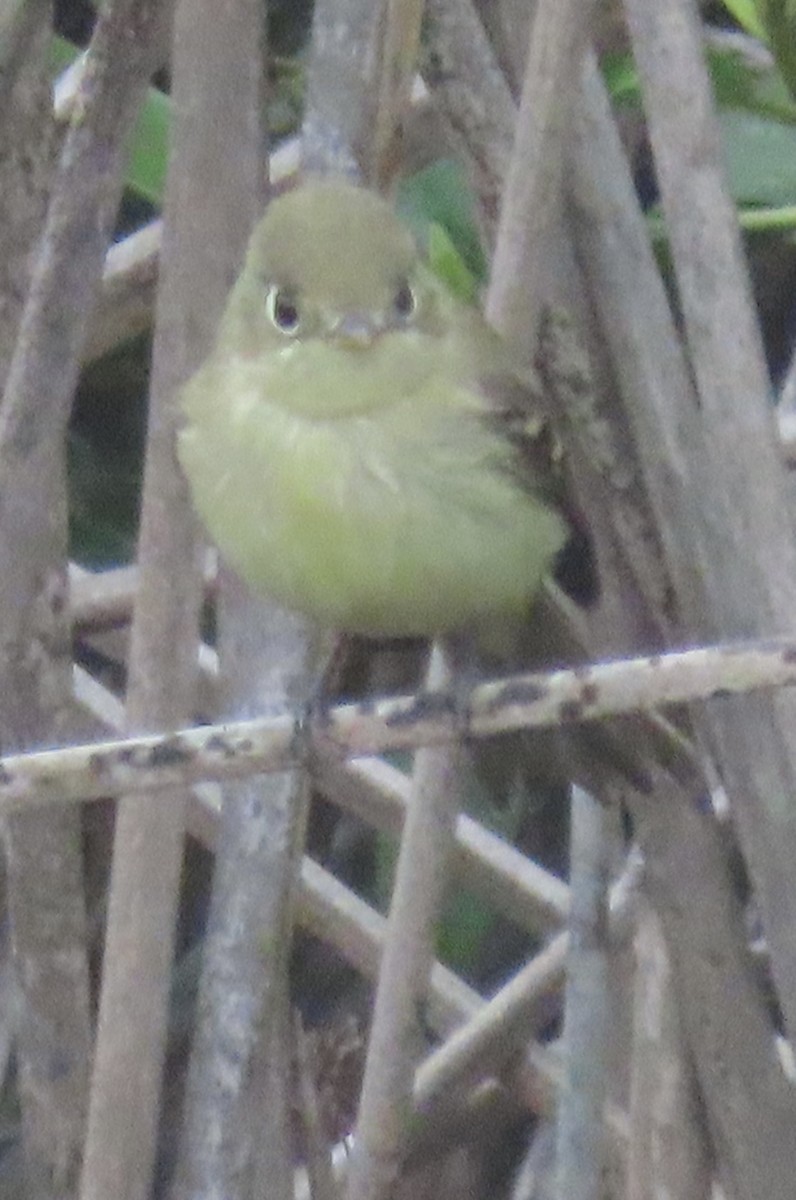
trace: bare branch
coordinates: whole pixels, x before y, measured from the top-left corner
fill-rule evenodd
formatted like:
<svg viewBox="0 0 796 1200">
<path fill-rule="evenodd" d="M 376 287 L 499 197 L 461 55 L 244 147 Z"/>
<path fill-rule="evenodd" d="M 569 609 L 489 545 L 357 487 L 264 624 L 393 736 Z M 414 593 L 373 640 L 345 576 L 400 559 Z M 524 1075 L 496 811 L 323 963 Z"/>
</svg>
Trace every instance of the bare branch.
<svg viewBox="0 0 796 1200">
<path fill-rule="evenodd" d="M 796 1095 L 779 1062 L 772 1023 L 762 991 L 752 970 L 729 851 L 711 814 L 700 810 L 666 779 L 658 778 L 654 797 L 638 797 L 633 808 L 634 824 L 647 861 L 646 884 L 664 932 L 676 980 L 678 1009 L 705 1102 L 706 1117 L 717 1159 L 734 1195 L 745 1200 L 763 1196 L 785 1200 L 792 1191 L 794 1155 L 787 1131 L 796 1122 Z"/>
<path fill-rule="evenodd" d="M 557 1119 L 557 1193 L 561 1200 L 597 1200 L 602 1195 L 604 1158 L 603 1113 L 607 1091 L 606 1076 L 610 1024 L 609 1005 L 608 885 L 617 839 L 611 836 L 611 822 L 597 801 L 575 786 L 572 797 L 570 879 L 572 901 L 569 922 L 570 943 L 565 990 L 563 1044 L 564 1075 Z"/>
<path fill-rule="evenodd" d="M 386 934 L 387 920 L 311 859 L 305 858 L 302 867 L 298 915 L 303 927 L 338 948 L 345 959 L 368 979 L 376 980 Z M 430 1027 L 443 1037 L 478 1012 L 482 1004 L 480 996 L 454 973 L 436 962 L 432 967 L 425 1015 Z"/>
<path fill-rule="evenodd" d="M 99 306 L 90 327 L 88 341 L 84 351 L 84 361 L 88 362 L 101 357 L 119 345 L 148 329 L 153 320 L 162 234 L 162 221 L 156 220 L 110 247 L 106 256 Z"/>
<path fill-rule="evenodd" d="M 768 376 L 744 263 L 736 212 L 725 183 L 718 125 L 702 49 L 698 12 L 693 0 L 672 0 L 665 6 L 627 0 L 626 11 L 640 73 L 685 324 L 685 331 L 698 392 L 702 438 L 682 447 L 694 500 L 695 525 L 680 529 L 703 581 L 706 601 L 685 614 L 694 631 L 706 638 L 790 633 L 796 611 L 796 547 L 790 489 L 776 440 Z M 791 695 L 731 702 L 710 714 L 710 730 L 719 750 L 719 764 L 737 813 L 743 849 L 756 888 L 771 949 L 773 972 L 788 1029 L 796 1033 L 796 881 L 792 867 L 796 854 L 796 813 L 781 800 L 796 791 L 796 703 Z M 671 410 L 670 422 L 682 414 Z"/>
<path fill-rule="evenodd" d="M 516 117 L 516 106 L 472 0 L 428 0 L 426 7 L 428 25 L 422 72 L 427 85 L 441 108 L 455 141 L 463 145 L 465 160 L 472 165 L 473 181 L 485 221 L 489 243 L 494 240 L 504 180 L 508 171 Z M 478 88 L 472 86 L 472 79 L 478 79 Z"/>
<path fill-rule="evenodd" d="M 704 626 L 712 603 L 706 592 L 707 565 L 720 550 L 709 545 L 715 523 L 708 520 L 712 502 L 705 495 L 708 433 L 702 426 L 691 373 L 685 361 L 622 150 L 595 62 L 589 61 L 583 78 L 584 97 L 575 123 L 574 188 L 573 195 L 578 253 L 611 351 L 672 574 L 681 611 L 694 630 Z M 689 802 L 673 792 L 664 805 L 671 828 L 662 817 L 656 838 L 651 836 L 644 797 L 635 797 L 632 813 L 637 830 L 648 830 L 643 841 L 651 875 L 666 882 L 655 899 L 675 913 L 685 892 L 703 887 L 711 898 L 689 908 L 689 920 L 667 922 L 666 932 L 677 976 L 678 999 L 711 1123 L 727 1130 L 722 1142 L 745 1173 L 757 1161 L 762 1194 L 768 1194 L 771 1171 L 780 1170 L 783 1181 L 794 1171 L 791 1163 L 775 1166 L 769 1149 L 760 1151 L 769 1135 L 767 1114 L 755 1106 L 741 1118 L 725 1079 L 732 1075 L 741 1091 L 777 1090 L 782 1078 L 770 1055 L 771 1034 L 761 1019 L 753 992 L 747 1007 L 732 998 L 749 987 L 749 964 L 739 952 L 712 959 L 712 970 L 696 945 L 738 945 L 740 916 L 731 901 L 733 890 L 729 877 L 716 872 L 717 854 L 708 828 L 698 840 L 680 825 L 691 818 Z M 686 889 L 683 864 L 667 863 L 662 849 L 669 842 L 688 846 L 693 884 Z M 755 1069 L 745 1078 L 749 1065 L 741 1049 L 755 1044 Z M 727 1041 L 705 1036 L 705 1030 L 736 1030 Z M 689 966 L 693 954 L 706 970 L 698 981 Z M 746 809 L 747 795 L 744 788 L 738 795 L 739 808 Z M 716 715 L 727 709 L 723 703 L 713 707 Z"/>
<path fill-rule="evenodd" d="M 422 1051 L 424 1036 L 422 1016 L 427 997 L 438 920 L 446 881 L 446 868 L 453 839 L 461 778 L 461 748 L 458 744 L 419 750 L 414 762 L 410 800 L 396 870 L 385 947 L 380 969 L 369 1043 L 355 1132 L 348 1191 L 349 1200 L 379 1200 L 390 1195 L 406 1153 L 408 1132 L 406 1114 L 410 1102 L 415 1068 Z M 431 686 L 452 686 L 451 669 L 442 647 L 434 646 L 427 679 Z"/>
<path fill-rule="evenodd" d="M 110 237 L 120 195 L 126 143 L 154 66 L 155 46 L 163 18 L 163 5 L 151 0 L 117 0 L 100 19 L 82 85 L 80 109 L 73 119 L 54 187 L 43 242 L 8 379 L 0 436 L 7 456 L 20 453 L 52 423 L 59 429 L 65 427 L 78 374 L 83 341 L 99 283 L 102 259 Z"/>
<path fill-rule="evenodd" d="M 473 892 L 484 896 L 494 908 L 522 927 L 535 932 L 557 929 L 568 912 L 569 892 L 566 884 L 505 841 L 468 816 L 460 814 L 457 821 L 455 853 L 452 866 L 455 874 Z M 316 751 L 313 764 L 314 784 L 322 794 L 348 812 L 354 813 L 374 828 L 395 834 L 400 832 L 410 800 L 411 782 L 409 777 L 382 759 L 371 758 L 342 763 L 337 756 Z"/>
<path fill-rule="evenodd" d="M 430 1055 L 418 1070 L 414 1088 L 415 1105 L 422 1111 L 456 1085 L 473 1078 L 507 1059 L 526 1038 L 533 1027 L 533 1017 L 540 1000 L 556 991 L 563 981 L 565 964 L 569 946 L 569 934 L 561 933 L 551 940 L 545 948 L 521 969 L 465 1024 L 456 1029 L 441 1046 Z"/>
<path fill-rule="evenodd" d="M 372 168 L 367 174 L 381 190 L 385 190 L 401 163 L 401 145 L 404 126 L 411 99 L 412 87 L 416 69 L 424 5 L 421 0 L 386 0 L 384 30 L 381 39 L 381 60 L 379 72 L 379 91 L 372 139 L 371 158 Z"/>
<path fill-rule="evenodd" d="M 628 1150 L 628 1200 L 651 1200 L 663 1190 L 673 1200 L 708 1200 L 711 1195 L 709 1149 L 702 1134 L 702 1120 L 693 1066 L 684 1041 L 674 980 L 659 921 L 646 903 L 639 906 L 635 951 L 636 961 L 632 1069 L 629 1100 L 631 1128 Z M 676 1144 L 677 1154 L 669 1151 Z"/>
<path fill-rule="evenodd" d="M 0 760 L 0 813 L 35 805 L 96 798 L 125 791 L 155 791 L 211 779 L 220 780 L 283 770 L 301 761 L 314 737 L 325 752 L 354 757 L 393 749 L 440 744 L 461 737 L 480 737 L 510 729 L 554 727 L 562 720 L 589 721 L 651 708 L 796 684 L 796 643 L 783 640 L 699 649 L 612 662 L 590 667 L 512 677 L 473 688 L 465 710 L 443 692 L 338 706 L 309 723 L 291 714 L 111 742 L 6 757 Z"/>
<path fill-rule="evenodd" d="M 356 179 L 366 172 L 371 162 L 371 149 L 377 103 L 376 98 L 380 20 L 385 0 L 318 0 L 314 8 L 312 54 L 308 69 L 307 108 L 302 129 L 302 163 L 305 171 L 343 175 Z"/>
<path fill-rule="evenodd" d="M 481 895 L 493 909 L 532 933 L 556 931 L 567 917 L 570 891 L 564 882 L 468 816 L 460 813 L 456 825 L 453 871 L 475 895 Z M 325 754 L 316 749 L 313 761 L 313 783 L 319 792 L 345 811 L 355 815 L 375 829 L 396 834 L 402 829 L 411 791 L 411 778 L 380 758 L 364 758 L 342 763 L 335 754 Z M 189 831 L 207 848 L 216 849 L 221 802 L 218 785 L 198 785 L 192 792 L 187 820 Z M 75 698 L 107 729 L 119 732 L 124 728 L 124 708 L 109 692 L 79 668 L 75 668 Z M 326 929 L 322 935 L 338 946 L 333 930 Z"/>
<path fill-rule="evenodd" d="M 543 275 L 549 264 L 543 257 L 560 207 L 564 136 L 567 129 L 572 88 L 561 87 L 561 78 L 575 72 L 588 36 L 592 3 L 584 4 L 582 0 L 538 0 L 532 22 L 522 97 L 517 118 L 514 147 L 502 196 L 499 226 L 486 309 L 487 317 L 512 345 L 531 353 L 535 342 L 536 320 L 540 304 L 549 299 L 550 289 Z"/>
<path fill-rule="evenodd" d="M 33 253 L 42 231 L 54 163 L 55 143 L 53 123 L 49 112 L 46 55 L 50 36 L 51 14 L 49 0 L 14 1 L 4 6 L 0 24 L 0 160 L 2 172 L 0 196 L 0 389 L 4 386 L 29 285 Z"/>
<path fill-rule="evenodd" d="M 128 720 L 133 728 L 171 727 L 190 718 L 194 695 L 202 555 L 186 485 L 176 466 L 173 449 L 178 415 L 173 392 L 206 351 L 251 224 L 252 199 L 263 186 L 261 166 L 248 135 L 252 110 L 239 107 L 240 96 L 254 80 L 258 96 L 263 64 L 251 49 L 258 44 L 259 7 L 252 23 L 250 6 L 237 5 L 218 27 L 216 5 L 180 4 L 176 16 L 172 69 L 174 110 L 173 145 L 167 185 L 164 245 L 153 368 L 152 397 L 141 524 L 138 587 L 129 658 Z M 110 1196 L 139 1200 L 149 1194 L 154 1156 L 175 915 L 184 833 L 181 795 L 168 804 L 126 798 L 118 810 L 98 1036 L 83 1186 L 83 1200 Z M 248 131 L 241 151 L 241 129 Z"/>
<path fill-rule="evenodd" d="M 200 990 L 199 1011 L 188 1083 L 185 1126 L 176 1194 L 194 1199 L 222 1195 L 230 1200 L 246 1195 L 247 1179 L 267 1172 L 269 1196 L 289 1196 L 292 1182 L 289 1112 L 290 1041 L 287 967 L 291 941 L 295 880 L 301 859 L 306 815 L 305 782 L 300 771 L 281 771 L 264 780 L 250 780 L 226 793 L 221 811 L 213 892 Z M 280 611 L 254 602 L 251 608 L 238 604 L 234 626 L 227 623 L 221 648 L 232 671 L 230 708 L 255 711 L 286 701 L 286 692 L 304 667 L 306 650 L 297 620 Z"/>
<path fill-rule="evenodd" d="M 0 539 L 2 631 L 2 739 L 5 747 L 47 743 L 68 736 L 71 668 L 67 627 L 65 436 L 82 347 L 120 197 L 126 143 L 153 67 L 153 40 L 164 6 L 151 0 L 115 0 L 100 17 L 87 61 L 80 106 L 69 130 L 54 181 L 46 223 L 8 373 L 0 422 Z M 27 815 L 8 822 L 6 836 L 14 943 L 26 993 L 21 1038 L 21 1079 L 30 1184 L 34 1196 L 74 1195 L 82 1145 L 90 1048 L 89 988 L 78 813 L 65 810 L 53 821 Z M 26 151 L 33 163 L 49 146 L 47 114 Z M 47 7 L 36 4 L 29 9 L 44 33 L 49 34 Z M 38 211 L 34 186 L 30 190 L 30 215 Z"/>
</svg>

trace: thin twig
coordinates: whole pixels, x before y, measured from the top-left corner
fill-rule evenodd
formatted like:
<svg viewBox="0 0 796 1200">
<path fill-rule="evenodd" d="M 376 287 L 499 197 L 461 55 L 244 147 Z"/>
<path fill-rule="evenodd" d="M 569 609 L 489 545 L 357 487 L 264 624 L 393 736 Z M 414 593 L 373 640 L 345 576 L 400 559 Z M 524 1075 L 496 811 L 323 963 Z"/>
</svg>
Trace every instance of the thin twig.
<svg viewBox="0 0 796 1200">
<path fill-rule="evenodd" d="M 284 770 L 300 761 L 314 735 L 325 751 L 353 757 L 395 749 L 440 744 L 462 736 L 479 737 L 510 729 L 554 727 L 562 720 L 587 721 L 658 707 L 796 684 L 796 643 L 780 640 L 691 650 L 544 674 L 522 675 L 474 687 L 465 713 L 446 693 L 429 693 L 380 701 L 336 706 L 310 727 L 291 714 L 155 735 L 6 757 L 0 761 L 0 812 L 79 799 L 92 799 L 125 791 L 155 791 L 199 782 Z"/>
<path fill-rule="evenodd" d="M 609 817 L 599 803 L 576 786 L 572 797 L 570 879 L 572 901 L 569 921 L 570 941 L 564 1001 L 563 1059 L 564 1075 L 557 1117 L 557 1194 L 561 1200 L 597 1200 L 602 1193 L 602 1172 L 604 1161 L 603 1111 L 607 1092 L 606 1075 L 610 1026 L 609 1005 L 608 884 L 616 839 L 611 837 Z"/>
<path fill-rule="evenodd" d="M 157 219 L 110 247 L 106 256 L 99 304 L 90 328 L 88 341 L 84 353 L 84 361 L 88 363 L 112 351 L 118 346 L 148 329 L 153 321 L 162 235 L 162 221 Z"/>
<path fill-rule="evenodd" d="M 225 794 L 219 826 L 213 894 L 200 988 L 199 1013 L 191 1060 L 179 1179 L 175 1195 L 193 1199 L 222 1195 L 228 1200 L 243 1196 L 252 1172 L 269 1170 L 269 1196 L 289 1195 L 292 1177 L 287 1121 L 290 1032 L 286 982 L 291 933 L 296 866 L 300 861 L 306 802 L 298 790 L 304 783 L 299 772 L 281 771 L 264 780 L 250 780 Z M 251 631 L 247 642 L 237 630 L 239 679 L 250 688 L 263 661 L 262 645 L 268 646 L 272 665 L 267 673 L 260 671 L 260 693 L 250 691 L 248 705 L 255 710 L 281 698 L 305 663 L 305 648 L 296 634 L 296 621 L 272 608 Z M 251 655 L 248 671 L 241 666 L 248 646 Z M 264 1092 L 268 1105 L 256 1102 Z"/>
<path fill-rule="evenodd" d="M 151 0 L 117 0 L 101 14 L 87 60 L 80 106 L 67 135 L 54 183 L 45 227 L 9 371 L 0 419 L 2 608 L 3 688 L 2 738 L 6 746 L 47 742 L 65 736 L 71 676 L 66 627 L 66 546 L 65 437 L 82 347 L 120 197 L 126 143 L 153 67 L 153 45 L 164 6 Z M 14 940 L 26 992 L 22 1032 L 20 1072 L 32 1195 L 73 1194 L 76 1185 L 86 1106 L 90 1040 L 89 986 L 81 870 L 79 813 L 66 810 L 54 822 L 27 817 L 9 822 L 6 833 Z M 39 146 L 48 146 L 44 125 L 38 129 Z"/>
<path fill-rule="evenodd" d="M 569 933 L 561 933 L 552 939 L 545 948 L 523 967 L 465 1024 L 456 1029 L 441 1046 L 430 1055 L 418 1070 L 414 1087 L 415 1106 L 421 1111 L 459 1084 L 507 1062 L 533 1031 L 533 1022 L 540 1000 L 556 991 L 563 981 L 565 964 L 569 948 Z"/>
<path fill-rule="evenodd" d="M 502 197 L 499 226 L 485 315 L 511 344 L 532 354 L 539 307 L 549 296 L 550 289 L 544 277 L 548 264 L 544 257 L 561 199 L 562 141 L 567 128 L 572 89 L 560 85 L 578 63 L 587 38 L 593 1 L 587 4 L 573 0 L 538 0 L 532 20 L 523 91 L 517 120 L 514 146 Z"/>
<path fill-rule="evenodd" d="M 507 842 L 465 814 L 460 814 L 457 822 L 452 872 L 474 893 L 488 898 L 490 905 L 521 927 L 537 933 L 557 929 L 566 918 L 569 902 L 569 889 L 561 879 L 542 868 Z M 410 802 L 411 780 L 407 775 L 380 758 L 359 759 L 352 762 L 341 762 L 337 756 L 317 753 L 314 764 L 314 785 L 325 797 L 380 831 L 399 834 Z"/>
<path fill-rule="evenodd" d="M 628 1200 L 650 1200 L 662 1192 L 673 1200 L 710 1200 L 711 1170 L 692 1065 L 685 1045 L 671 966 L 658 920 L 647 903 L 639 906 L 635 951 L 636 960 L 632 1068 L 629 1105 L 631 1128 L 628 1150 Z M 676 1144 L 677 1154 L 669 1152 Z"/>
<path fill-rule="evenodd" d="M 387 920 L 311 859 L 306 857 L 302 866 L 298 918 L 308 931 L 337 948 L 346 961 L 367 979 L 376 980 L 386 937 Z M 428 1027 L 443 1037 L 474 1016 L 482 1006 L 481 997 L 452 971 L 439 963 L 434 963 L 431 971 L 427 1001 L 424 1012 Z"/>
<path fill-rule="evenodd" d="M 424 45 L 423 77 L 444 115 L 454 141 L 462 146 L 465 160 L 471 164 L 474 184 L 485 223 L 488 243 L 493 243 L 503 185 L 509 165 L 516 114 L 514 101 L 478 14 L 471 0 L 426 0 L 427 29 Z M 472 80 L 478 80 L 478 87 L 473 87 Z"/>
<path fill-rule="evenodd" d="M 410 102 L 419 46 L 424 5 L 421 0 L 386 0 L 384 25 L 380 49 L 379 90 L 372 137 L 371 164 L 368 176 L 380 190 L 385 190 L 401 164 L 401 143 L 404 125 Z"/>
<path fill-rule="evenodd" d="M 296 1013 L 294 1017 L 295 1071 L 298 1083 L 297 1089 L 302 1127 L 306 1149 L 307 1173 L 312 1200 L 339 1200 L 335 1180 L 330 1147 L 322 1126 L 317 1087 L 313 1078 L 309 1039 L 303 1026 L 300 1015 Z"/>
<path fill-rule="evenodd" d="M 259 77 L 261 66 L 252 54 L 252 27 L 230 10 L 219 34 L 215 6 L 181 3 L 176 14 L 172 68 L 173 144 L 166 190 L 164 245 L 153 368 L 151 410 L 141 519 L 138 590 L 129 657 L 128 720 L 133 728 L 167 727 L 192 715 L 201 586 L 201 552 L 186 485 L 173 461 L 177 414 L 173 391 L 200 359 L 213 335 L 232 269 L 240 260 L 240 246 L 248 232 L 249 210 L 242 225 L 234 216 L 239 194 L 233 182 L 258 167 L 228 134 L 239 118 L 236 99 L 249 71 Z M 154 1157 L 176 906 L 184 835 L 183 796 L 178 793 L 169 804 L 125 798 L 117 814 L 107 935 L 84 1180 L 84 1200 L 110 1196 L 140 1200 L 149 1193 Z"/>
<path fill-rule="evenodd" d="M 407 1119 L 415 1067 L 422 1050 L 424 1031 L 422 1022 L 434 952 L 436 925 L 441 907 L 459 797 L 460 748 L 457 744 L 418 751 L 412 773 L 412 791 L 396 870 L 386 943 L 380 969 L 354 1141 L 347 1196 L 352 1200 L 380 1200 L 390 1194 L 406 1153 L 408 1129 Z M 434 646 L 428 677 L 431 686 L 452 686 L 452 677 L 441 647 Z"/>
<path fill-rule="evenodd" d="M 571 936 L 565 931 L 557 935 L 505 985 L 428 1057 L 417 1072 L 414 1090 L 415 1104 L 421 1112 L 457 1085 L 507 1061 L 518 1045 L 526 1045 L 539 1000 L 555 991 L 562 981 Z M 635 858 L 631 857 L 622 875 L 611 890 L 610 909 L 612 931 L 622 929 L 635 896 L 634 888 L 626 886 L 628 878 L 635 879 L 638 869 Z M 537 1064 L 543 1081 L 560 1084 L 560 1064 L 552 1065 L 541 1050 L 531 1049 L 529 1059 Z"/>
<path fill-rule="evenodd" d="M 315 5 L 313 22 L 312 53 L 308 69 L 307 108 L 302 127 L 302 167 L 307 172 L 331 173 L 360 179 L 370 162 L 376 102 L 379 24 L 385 0 L 319 0 Z"/>
</svg>

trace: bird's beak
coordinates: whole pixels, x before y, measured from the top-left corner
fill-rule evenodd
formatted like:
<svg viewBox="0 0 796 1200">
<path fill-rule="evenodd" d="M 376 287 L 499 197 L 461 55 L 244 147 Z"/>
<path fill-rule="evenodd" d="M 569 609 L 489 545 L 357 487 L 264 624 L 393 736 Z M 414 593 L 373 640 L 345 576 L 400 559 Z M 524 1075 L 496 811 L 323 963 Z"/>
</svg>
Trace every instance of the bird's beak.
<svg viewBox="0 0 796 1200">
<path fill-rule="evenodd" d="M 351 313 L 342 317 L 335 327 L 334 332 L 335 341 L 345 349 L 354 350 L 364 350 L 372 344 L 380 331 L 370 318 L 357 313 Z"/>
</svg>

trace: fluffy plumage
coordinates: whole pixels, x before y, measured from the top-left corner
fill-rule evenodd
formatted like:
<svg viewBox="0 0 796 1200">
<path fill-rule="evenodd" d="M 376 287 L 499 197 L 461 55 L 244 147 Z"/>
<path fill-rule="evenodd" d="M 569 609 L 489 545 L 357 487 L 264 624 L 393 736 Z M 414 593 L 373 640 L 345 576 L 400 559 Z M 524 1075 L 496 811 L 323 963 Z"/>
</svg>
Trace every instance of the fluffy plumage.
<svg viewBox="0 0 796 1200">
<path fill-rule="evenodd" d="M 243 271 L 232 291 L 211 356 L 183 390 L 186 421 L 177 449 L 199 513 L 224 554 L 254 588 L 325 626 L 372 635 L 440 634 L 483 619 L 524 613 L 568 536 L 545 427 L 530 410 L 507 351 L 477 312 L 454 299 L 423 265 L 409 234 L 383 199 L 345 183 L 316 181 L 275 200 L 253 234 Z"/>
</svg>

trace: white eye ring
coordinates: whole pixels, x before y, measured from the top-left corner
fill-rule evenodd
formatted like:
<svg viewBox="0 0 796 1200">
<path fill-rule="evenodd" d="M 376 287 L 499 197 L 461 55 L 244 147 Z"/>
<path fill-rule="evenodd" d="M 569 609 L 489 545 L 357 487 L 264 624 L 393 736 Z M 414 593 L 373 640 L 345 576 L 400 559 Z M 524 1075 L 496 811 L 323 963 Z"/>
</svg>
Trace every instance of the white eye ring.
<svg viewBox="0 0 796 1200">
<path fill-rule="evenodd" d="M 301 315 L 296 301 L 291 292 L 273 285 L 268 288 L 266 299 L 266 312 L 270 321 L 279 331 L 287 336 L 295 336 L 299 331 L 301 324 Z"/>
<path fill-rule="evenodd" d="M 417 299 L 415 291 L 406 279 L 400 285 L 396 291 L 393 300 L 393 309 L 397 317 L 405 321 L 410 319 L 416 311 L 417 307 Z"/>
</svg>

